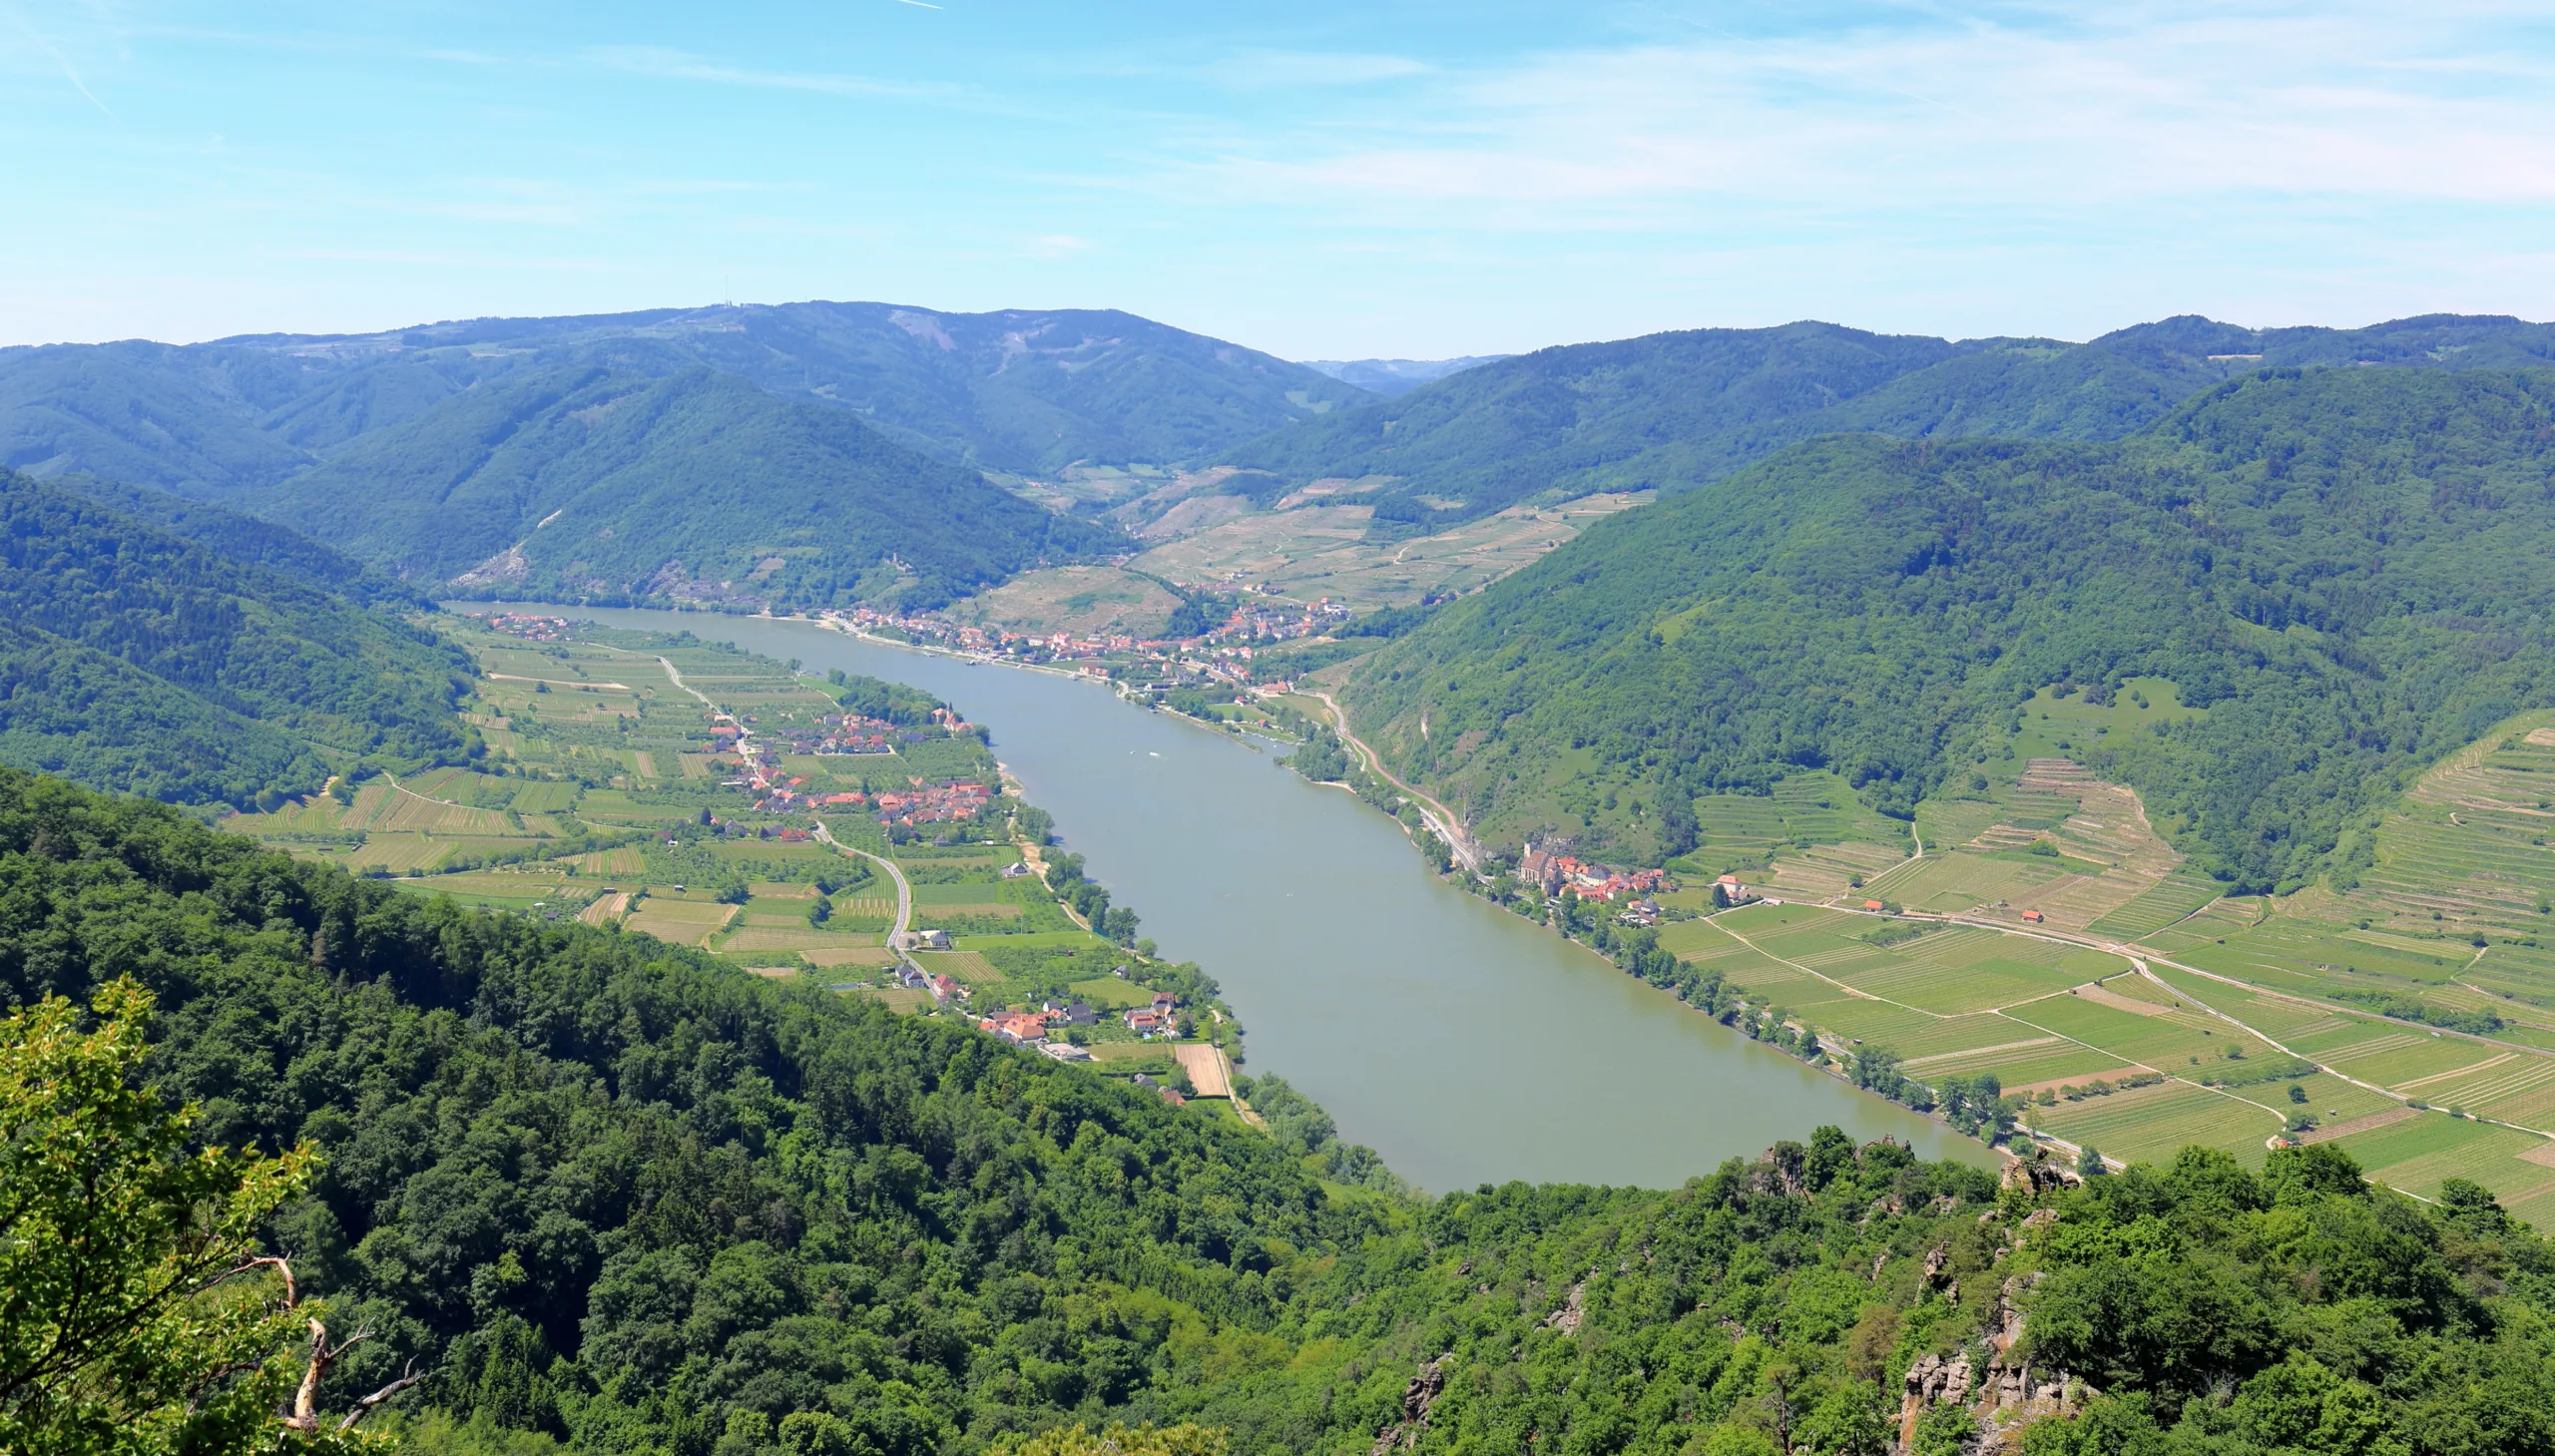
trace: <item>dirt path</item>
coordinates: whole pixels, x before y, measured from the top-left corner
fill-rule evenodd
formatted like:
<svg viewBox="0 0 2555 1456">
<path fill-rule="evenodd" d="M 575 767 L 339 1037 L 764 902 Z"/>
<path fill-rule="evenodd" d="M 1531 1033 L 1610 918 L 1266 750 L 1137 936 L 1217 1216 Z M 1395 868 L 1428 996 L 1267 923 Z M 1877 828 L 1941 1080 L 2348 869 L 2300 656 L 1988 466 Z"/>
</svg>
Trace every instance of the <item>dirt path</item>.
<svg viewBox="0 0 2555 1456">
<path fill-rule="evenodd" d="M 629 686 L 616 682 L 590 682 L 582 680 L 552 680 L 497 673 L 485 674 L 490 680 L 538 683 L 559 687 L 609 689 L 627 692 L 632 691 Z"/>
</svg>

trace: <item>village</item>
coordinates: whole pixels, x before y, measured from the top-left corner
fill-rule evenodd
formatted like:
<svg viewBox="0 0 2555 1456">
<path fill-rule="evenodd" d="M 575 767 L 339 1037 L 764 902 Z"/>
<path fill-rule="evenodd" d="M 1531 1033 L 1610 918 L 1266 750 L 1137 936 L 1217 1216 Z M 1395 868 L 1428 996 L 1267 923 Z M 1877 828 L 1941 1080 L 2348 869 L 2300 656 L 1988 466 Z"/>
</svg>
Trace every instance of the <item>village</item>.
<svg viewBox="0 0 2555 1456">
<path fill-rule="evenodd" d="M 1548 900 L 1567 891 L 1582 900 L 1614 901 L 1630 898 L 1619 918 L 1623 923 L 1645 928 L 1658 924 L 1662 911 L 1651 895 L 1675 891 L 1679 886 L 1665 869 L 1651 868 L 1627 870 L 1587 861 L 1561 851 L 1529 842 L 1520 858 L 1517 876 L 1521 882 L 1537 887 Z"/>
<path fill-rule="evenodd" d="M 897 613 L 867 608 L 819 614 L 864 633 L 890 633 L 922 644 L 1034 666 L 1077 666 L 1089 673 L 1159 690 L 1218 682 L 1247 689 L 1259 681 L 1253 670 L 1254 649 L 1285 642 L 1322 639 L 1352 616 L 1348 606 L 1324 598 L 1307 605 L 1241 603 L 1220 625 L 1191 638 L 1142 638 L 1114 634 L 1079 638 L 1063 632 L 1036 634 L 954 623 L 932 613 Z"/>
</svg>

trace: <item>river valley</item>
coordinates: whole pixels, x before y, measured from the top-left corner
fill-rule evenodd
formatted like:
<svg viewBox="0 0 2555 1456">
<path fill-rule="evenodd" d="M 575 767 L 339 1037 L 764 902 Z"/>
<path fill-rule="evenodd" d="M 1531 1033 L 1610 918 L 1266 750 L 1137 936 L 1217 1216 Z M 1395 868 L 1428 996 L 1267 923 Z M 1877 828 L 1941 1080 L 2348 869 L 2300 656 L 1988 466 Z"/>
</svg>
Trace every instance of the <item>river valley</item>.
<svg viewBox="0 0 2555 1456">
<path fill-rule="evenodd" d="M 1994 1166 L 1989 1151 L 1909 1112 L 1864 1095 L 1714 1022 L 1579 947 L 1434 877 L 1394 823 L 1341 790 L 1308 784 L 1260 747 L 1176 717 L 1127 705 L 1101 684 L 895 648 L 806 623 L 672 612 L 531 606 L 622 627 L 684 630 L 805 665 L 904 682 L 947 700 L 991 730 L 995 751 L 1119 903 L 1136 909 L 1165 956 L 1198 962 L 1219 981 L 1248 1031 L 1246 1072 L 1280 1075 L 1328 1109 L 1346 1139 L 1371 1145 L 1406 1179 L 1435 1191 L 1514 1179 L 1666 1187 L 1829 1122 L 1865 1141 L 1892 1134 L 1924 1154 Z"/>
</svg>

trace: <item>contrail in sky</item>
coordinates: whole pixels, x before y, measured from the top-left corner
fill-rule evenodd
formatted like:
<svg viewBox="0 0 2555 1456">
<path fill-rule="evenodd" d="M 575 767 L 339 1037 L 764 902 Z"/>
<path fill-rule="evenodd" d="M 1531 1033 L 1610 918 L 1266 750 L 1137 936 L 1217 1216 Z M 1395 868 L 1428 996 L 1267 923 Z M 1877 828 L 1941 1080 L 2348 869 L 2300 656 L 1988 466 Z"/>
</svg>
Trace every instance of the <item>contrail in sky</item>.
<svg viewBox="0 0 2555 1456">
<path fill-rule="evenodd" d="M 64 54 L 41 35 L 13 5 L 0 5 L 7 10 L 10 18 L 31 41 L 53 58 L 70 84 L 112 121 L 121 126 L 120 120 L 87 86 Z M 920 0 L 908 0 L 909 4 Z"/>
<path fill-rule="evenodd" d="M 928 0 L 899 0 L 897 2 L 921 8 L 940 10 L 944 8 L 940 5 L 928 3 Z"/>
</svg>

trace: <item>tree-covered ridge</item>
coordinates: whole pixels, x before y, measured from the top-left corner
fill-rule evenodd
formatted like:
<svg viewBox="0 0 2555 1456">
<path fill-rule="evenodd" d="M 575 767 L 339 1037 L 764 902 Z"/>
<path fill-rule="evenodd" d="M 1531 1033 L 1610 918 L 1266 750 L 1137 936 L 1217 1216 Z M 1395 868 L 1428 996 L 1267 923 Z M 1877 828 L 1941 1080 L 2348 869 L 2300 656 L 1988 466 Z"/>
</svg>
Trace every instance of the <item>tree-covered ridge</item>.
<svg viewBox="0 0 2555 1456">
<path fill-rule="evenodd" d="M 1061 1423 L 1190 1422 L 1228 1430 L 1234 1452 L 1877 1453 L 1901 1430 L 1945 1456 L 1997 1431 L 2029 1453 L 2540 1452 L 2555 1450 L 2549 1249 L 2465 1185 L 2432 1210 L 2368 1187 L 2327 1147 L 2277 1153 L 2259 1178 L 2214 1153 L 2072 1189 L 2017 1185 L 1825 1131 L 1663 1192 L 1506 1186 L 1430 1200 L 1323 1185 L 1319 1154 L 999 1045 L 976 1033 L 738 973 L 645 938 L 473 913 L 223 837 L 155 805 L 0 772 L 0 981 L 16 1005 L 130 973 L 159 997 L 152 1083 L 199 1106 L 209 1142 L 276 1149 L 307 1139 L 327 1164 L 316 1196 L 283 1212 L 271 1235 L 337 1325 L 378 1331 L 339 1362 L 322 1403 L 333 1410 L 415 1357 L 433 1376 L 404 1400 L 417 1450 L 957 1454 Z"/>
<path fill-rule="evenodd" d="M 950 464 L 1043 475 L 1079 463 L 1196 461 L 1281 425 L 1370 397 L 1303 365 L 1113 310 L 1020 310 L 965 315 L 882 303 L 811 303 L 659 309 L 626 314 L 443 322 L 361 336 L 252 335 L 182 346 L 145 341 L 0 349 L 0 462 L 43 476 L 80 471 L 206 497 L 273 484 L 329 458 L 345 445 L 423 415 L 465 405 L 471 390 L 558 368 L 601 368 L 659 379 L 706 367 L 746 379 L 777 397 L 849 413 L 908 448 Z"/>
<path fill-rule="evenodd" d="M 262 567 L 358 602 L 424 608 L 434 605 L 427 597 L 351 557 L 293 529 L 220 505 L 142 486 L 76 474 L 49 478 L 46 484 L 87 498 L 116 513 L 194 543 L 230 561 Z"/>
<path fill-rule="evenodd" d="M 1425 776 L 1496 837 L 1515 842 L 1567 800 L 1579 826 L 1630 858 L 1676 854 L 1690 839 L 1692 797 L 1717 790 L 1760 791 L 1796 768 L 1830 766 L 1892 814 L 1997 755 L 2015 706 L 2041 687 L 2082 684 L 2099 694 L 2137 675 L 2170 679 L 2205 716 L 2077 745 L 2086 763 L 2143 791 L 2160 829 L 2204 867 L 2245 888 L 2270 888 L 2365 861 L 2369 817 L 2415 768 L 2555 689 L 2546 558 L 2555 545 L 2555 382 L 2537 371 L 2268 370 L 2213 388 L 2143 435 L 2118 444 L 1916 443 L 1850 436 L 1809 443 L 1714 485 L 1606 521 L 1533 567 L 1441 612 L 1358 669 L 1349 705 L 1403 770 Z"/>
<path fill-rule="evenodd" d="M 814 607 L 870 598 L 933 605 L 1039 563 L 1109 548 L 1121 540 L 1111 528 L 1061 518 L 959 467 L 935 462 L 889 441 L 843 410 L 781 400 L 739 377 L 698 369 L 660 379 L 595 367 L 533 374 L 479 390 L 344 447 L 325 464 L 248 498 L 262 515 L 304 522 L 312 532 L 413 579 L 487 596 L 525 595 L 613 601 L 683 599 Z"/>
<path fill-rule="evenodd" d="M 160 998 L 156 1084 L 203 1107 L 208 1142 L 277 1147 L 309 1139 L 329 1160 L 320 1194 L 277 1224 L 307 1285 L 383 1334 L 345 1366 L 354 1384 L 421 1352 L 444 1361 L 451 1402 L 536 1428 L 574 1421 L 596 1450 L 659 1443 L 706 1452 L 736 1411 L 840 1410 L 885 1451 L 936 1450 L 959 1420 L 983 1422 L 977 1440 L 1081 1406 L 1123 1405 L 1175 1340 L 1190 1361 L 1236 1358 L 1287 1294 L 1271 1270 L 1376 1228 L 1387 1211 L 1334 1205 L 1277 1144 L 1025 1055 L 954 1024 L 896 1019 L 873 1003 L 771 984 L 650 939 L 469 912 L 218 835 L 165 810 L 11 772 L 0 775 L 0 857 L 10 889 L 0 913 L 0 976 L 14 1005 L 130 971 Z"/>
<path fill-rule="evenodd" d="M 326 590 L 301 573 L 229 556 L 22 475 L 0 472 L 0 760 L 182 802 L 247 804 L 260 796 L 313 790 L 336 764 L 368 756 L 413 763 L 464 750 L 464 735 L 450 714 L 467 662 L 428 632 Z M 229 523 L 198 521 L 194 526 L 219 539 Z M 266 541 L 278 560 L 293 558 L 287 542 Z"/>
<path fill-rule="evenodd" d="M 2136 326 L 2079 345 L 2046 339 L 1947 340 L 1874 334 L 1810 321 L 1758 330 L 1706 329 L 1551 348 L 1473 369 L 1396 397 L 1281 431 L 1229 454 L 1231 462 L 1299 484 L 1325 477 L 1397 477 L 1374 498 L 1385 529 L 1419 529 L 1500 509 L 1548 489 L 1573 496 L 1601 490 L 1686 489 L 1819 434 L 1866 431 L 1912 438 L 1993 437 L 2114 440 L 2156 423 L 2194 393 L 2256 366 L 2369 365 L 2514 368 L 2555 361 L 2555 328 L 2509 318 L 2433 315 L 2349 330 L 2306 328 L 2256 330 L 2188 315 Z"/>
</svg>

